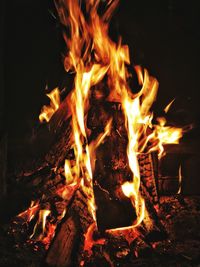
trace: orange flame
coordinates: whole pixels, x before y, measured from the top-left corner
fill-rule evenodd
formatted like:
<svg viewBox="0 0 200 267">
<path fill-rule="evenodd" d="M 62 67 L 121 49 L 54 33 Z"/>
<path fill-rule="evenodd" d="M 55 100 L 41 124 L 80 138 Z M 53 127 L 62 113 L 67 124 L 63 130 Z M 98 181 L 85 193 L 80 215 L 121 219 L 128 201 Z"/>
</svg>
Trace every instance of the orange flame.
<svg viewBox="0 0 200 267">
<path fill-rule="evenodd" d="M 92 181 L 95 164 L 95 155 L 96 149 L 104 140 L 111 130 L 112 118 L 108 123 L 104 130 L 95 141 L 88 143 L 89 131 L 86 126 L 87 115 L 90 105 L 90 96 L 93 89 L 99 83 L 106 77 L 107 85 L 109 92 L 107 100 L 121 103 L 125 119 L 125 123 L 128 139 L 127 153 L 129 166 L 132 173 L 132 181 L 126 182 L 122 185 L 122 191 L 131 201 L 136 211 L 137 219 L 133 224 L 135 227 L 139 225 L 147 215 L 144 200 L 140 194 L 140 175 L 137 155 L 145 150 L 149 152 L 155 150 L 159 150 L 160 157 L 164 152 L 163 144 L 173 143 L 177 143 L 182 135 L 182 130 L 178 128 L 166 126 L 163 119 L 159 119 L 159 125 L 152 125 L 153 114 L 151 110 L 152 105 L 156 98 L 158 88 L 158 84 L 157 80 L 149 75 L 145 68 L 143 73 L 141 66 L 135 67 L 138 78 L 138 82 L 141 87 L 139 93 L 133 94 L 127 80 L 130 76 L 127 66 L 130 65 L 129 49 L 127 45 L 122 45 L 122 39 L 117 43 L 110 39 L 108 34 L 109 28 L 109 22 L 114 11 L 119 1 L 115 0 L 103 1 L 105 13 L 99 12 L 100 5 L 102 5 L 102 1 L 98 0 L 88 0 L 84 2 L 85 6 L 83 13 L 79 0 L 56 0 L 55 2 L 61 23 L 67 28 L 67 34 L 64 32 L 64 38 L 68 51 L 64 59 L 64 67 L 67 72 L 71 72 L 75 73 L 74 86 L 70 95 L 69 107 L 71 115 L 72 137 L 72 147 L 74 151 L 75 160 L 65 160 L 65 167 L 66 187 L 63 193 L 65 198 L 70 194 L 68 186 L 74 187 L 80 184 L 88 197 L 88 206 L 95 222 L 95 206 Z M 44 106 L 40 118 L 41 121 L 49 121 L 54 112 L 59 108 L 60 101 L 58 88 L 48 95 L 51 100 L 50 106 Z M 166 106 L 166 111 L 170 108 Z"/>
<path fill-rule="evenodd" d="M 182 167 L 180 164 L 178 172 L 179 176 L 179 188 L 177 194 L 181 194 L 182 188 L 182 177 L 183 179 L 182 174 Z"/>
<path fill-rule="evenodd" d="M 92 253 L 92 247 L 97 244 L 103 245 L 105 243 L 105 239 L 103 238 L 95 240 L 94 241 L 93 235 L 95 230 L 97 230 L 96 225 L 97 224 L 93 223 L 88 227 L 87 231 L 84 236 L 85 236 L 84 245 L 84 251 L 87 251 L 90 256 Z"/>
<path fill-rule="evenodd" d="M 39 208 L 39 202 L 31 201 L 31 204 L 29 208 L 23 212 L 19 214 L 18 215 L 17 217 L 23 218 L 25 221 L 30 222 L 35 216 Z"/>
</svg>

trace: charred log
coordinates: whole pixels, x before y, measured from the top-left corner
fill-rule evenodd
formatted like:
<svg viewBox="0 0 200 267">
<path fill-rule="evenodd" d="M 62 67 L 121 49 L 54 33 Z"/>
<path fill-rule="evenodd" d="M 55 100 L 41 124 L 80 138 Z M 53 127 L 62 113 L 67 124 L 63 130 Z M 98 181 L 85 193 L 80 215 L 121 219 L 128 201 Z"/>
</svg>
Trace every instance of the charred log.
<svg viewBox="0 0 200 267">
<path fill-rule="evenodd" d="M 60 226 L 58 227 L 56 235 L 47 253 L 45 261 L 47 266 L 56 267 L 71 267 L 76 266 L 77 262 L 77 258 L 78 254 L 77 253 L 83 249 L 84 242 L 83 235 L 85 233 L 89 226 L 93 221 L 91 216 L 88 211 L 87 204 L 87 198 L 82 190 L 77 190 L 73 199 L 70 205 L 67 209 L 68 210 L 66 216 Z"/>
<path fill-rule="evenodd" d="M 80 237 L 80 230 L 78 218 L 76 213 L 72 212 L 72 210 L 70 210 L 67 216 L 62 223 L 56 234 L 55 238 L 52 243 L 46 257 L 46 262 L 47 266 L 61 267 L 65 267 L 74 266 L 73 259 L 73 253 L 74 253 L 79 241 Z"/>
</svg>

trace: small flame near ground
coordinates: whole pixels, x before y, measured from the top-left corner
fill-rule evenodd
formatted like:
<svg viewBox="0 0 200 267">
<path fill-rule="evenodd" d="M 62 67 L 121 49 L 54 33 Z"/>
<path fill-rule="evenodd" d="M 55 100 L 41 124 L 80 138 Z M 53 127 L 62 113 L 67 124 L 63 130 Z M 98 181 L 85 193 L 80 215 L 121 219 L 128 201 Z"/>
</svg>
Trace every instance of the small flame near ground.
<svg viewBox="0 0 200 267">
<path fill-rule="evenodd" d="M 50 92 L 47 96 L 50 100 L 50 105 L 48 106 L 44 105 L 39 116 L 39 118 L 40 122 L 44 122 L 44 121 L 48 122 L 56 111 L 57 111 L 60 105 L 60 93 L 58 88 L 56 88 Z"/>
<path fill-rule="evenodd" d="M 35 216 L 40 207 L 39 206 L 39 201 L 31 201 L 30 207 L 26 210 L 23 212 L 19 214 L 18 213 L 18 217 L 23 218 L 23 220 L 27 222 L 31 222 L 31 221 Z"/>
<path fill-rule="evenodd" d="M 180 164 L 178 173 L 179 175 L 179 188 L 177 194 L 181 194 L 182 190 L 182 177 L 183 179 L 182 174 L 182 167 Z"/>
</svg>

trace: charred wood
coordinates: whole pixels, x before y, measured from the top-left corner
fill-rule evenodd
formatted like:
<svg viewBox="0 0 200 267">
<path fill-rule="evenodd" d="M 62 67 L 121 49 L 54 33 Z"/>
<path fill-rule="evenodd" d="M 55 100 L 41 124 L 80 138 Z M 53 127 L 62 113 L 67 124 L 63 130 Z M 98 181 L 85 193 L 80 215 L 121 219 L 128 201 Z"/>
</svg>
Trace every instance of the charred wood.
<svg viewBox="0 0 200 267">
<path fill-rule="evenodd" d="M 139 169 L 140 167 L 141 182 L 148 192 L 149 197 L 154 205 L 158 205 L 159 200 L 158 197 L 157 183 L 158 177 L 158 173 L 157 168 L 158 166 L 156 160 L 157 162 L 156 156 L 158 155 L 151 153 L 143 153 L 138 155 Z"/>
<path fill-rule="evenodd" d="M 72 256 L 75 251 L 75 249 L 80 238 L 80 233 L 79 228 L 80 230 L 77 214 L 76 214 L 70 210 L 67 215 L 67 216 L 62 223 L 60 227 L 61 228 L 57 230 L 57 233 L 50 247 L 46 257 L 46 263 L 48 266 L 61 267 L 65 267 L 74 266 L 73 263 L 73 258 Z"/>
<path fill-rule="evenodd" d="M 57 230 L 57 233 L 47 253 L 45 261 L 48 266 L 61 267 L 71 267 L 76 266 L 78 254 L 80 254 L 83 249 L 84 244 L 84 234 L 93 220 L 88 210 L 87 205 L 87 198 L 82 190 L 77 190 L 72 200 L 70 205 L 67 209 L 67 213 L 61 224 Z"/>
</svg>

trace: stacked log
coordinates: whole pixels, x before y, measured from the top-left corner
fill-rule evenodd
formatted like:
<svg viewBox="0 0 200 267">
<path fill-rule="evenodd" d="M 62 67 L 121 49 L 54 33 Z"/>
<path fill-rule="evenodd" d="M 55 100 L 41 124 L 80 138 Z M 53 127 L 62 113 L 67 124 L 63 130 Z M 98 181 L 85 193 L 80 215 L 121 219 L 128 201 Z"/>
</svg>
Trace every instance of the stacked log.
<svg viewBox="0 0 200 267">
<path fill-rule="evenodd" d="M 91 109 L 88 115 L 88 127 L 91 131 L 90 142 L 96 138 L 103 130 L 110 117 L 113 117 L 113 126 L 110 134 L 99 147 L 96 152 L 96 161 L 93 184 L 95 200 L 97 208 L 96 214 L 97 216 L 98 235 L 97 240 L 103 237 L 106 242 L 100 243 L 92 241 L 92 255 L 83 253 L 84 247 L 84 237 L 93 220 L 88 210 L 88 202 L 87 197 L 81 189 L 75 189 L 69 194 L 68 199 L 63 199 L 58 197 L 58 193 L 65 185 L 65 180 L 63 167 L 65 158 L 72 159 L 70 147 L 70 135 L 71 131 L 68 119 L 61 125 L 61 130 L 57 130 L 57 137 L 51 149 L 44 157 L 43 162 L 37 170 L 29 172 L 24 172 L 23 175 L 18 177 L 17 181 L 22 184 L 24 188 L 34 192 L 30 195 L 35 199 L 42 198 L 41 205 L 47 206 L 51 210 L 56 209 L 54 221 L 58 220 L 64 209 L 68 212 L 56 230 L 56 234 L 50 246 L 46 256 L 45 263 L 49 266 L 59 266 L 63 267 L 80 266 L 84 260 L 84 266 L 90 266 L 91 262 L 98 262 L 112 265 L 112 262 L 121 261 L 135 253 L 134 257 L 143 253 L 151 248 L 150 243 L 162 239 L 165 233 L 163 226 L 160 224 L 156 209 L 158 202 L 158 196 L 155 165 L 156 159 L 155 155 L 149 154 L 142 154 L 137 157 L 140 165 L 141 179 L 141 193 L 144 199 L 149 216 L 148 219 L 152 222 L 149 228 L 144 221 L 139 228 L 139 235 L 133 234 L 128 243 L 126 235 L 118 239 L 115 233 L 107 233 L 108 229 L 131 226 L 136 218 L 136 213 L 130 199 L 123 194 L 121 187 L 124 182 L 128 181 L 132 181 L 132 174 L 128 166 L 128 162 L 126 150 L 128 140 L 124 123 L 124 117 L 119 104 L 106 102 L 103 110 L 100 104 L 96 103 Z M 116 250 L 112 244 L 113 240 L 122 250 Z M 131 243 L 132 251 L 129 242 Z"/>
<path fill-rule="evenodd" d="M 86 231 L 93 221 L 91 216 L 88 211 L 87 206 L 87 198 L 82 190 L 77 190 L 73 199 L 73 200 L 67 209 L 67 213 L 65 217 L 62 221 L 57 230 L 56 235 L 52 242 L 45 259 L 46 266 L 57 267 L 68 267 L 77 266 L 77 253 L 80 249 L 80 246 L 83 247 L 84 239 L 83 235 Z"/>
</svg>

